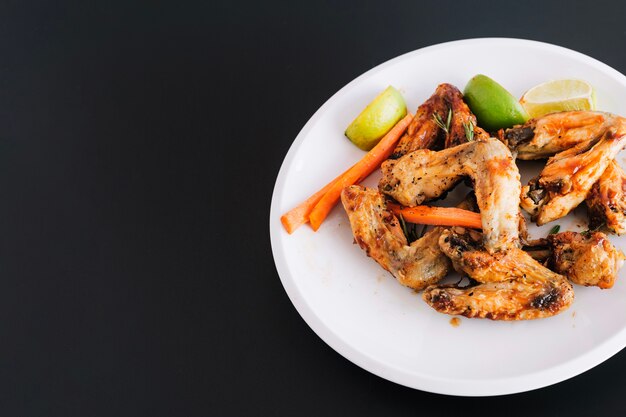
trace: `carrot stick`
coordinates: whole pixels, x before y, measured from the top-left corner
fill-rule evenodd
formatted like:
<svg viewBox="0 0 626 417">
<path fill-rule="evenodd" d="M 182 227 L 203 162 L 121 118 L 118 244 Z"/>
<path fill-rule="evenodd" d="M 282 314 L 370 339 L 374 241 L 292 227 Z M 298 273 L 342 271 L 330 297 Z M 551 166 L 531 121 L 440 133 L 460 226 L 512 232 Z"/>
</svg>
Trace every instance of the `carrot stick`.
<svg viewBox="0 0 626 417">
<path fill-rule="evenodd" d="M 306 200 L 282 216 L 281 217 L 281 222 L 286 230 L 290 234 L 298 228 L 309 221 L 309 215 L 315 206 L 332 186 L 336 182 L 344 175 L 349 172 L 350 168 L 334 179 Z"/>
<path fill-rule="evenodd" d="M 470 211 L 457 208 L 443 207 L 418 206 L 412 207 L 403 207 L 396 204 L 387 203 L 387 206 L 395 215 L 401 215 L 405 221 L 412 223 L 433 225 L 442 226 L 459 226 L 477 229 L 482 229 L 481 214 Z"/>
<path fill-rule="evenodd" d="M 316 231 L 332 209 L 336 205 L 340 198 L 342 189 L 347 186 L 355 184 L 362 181 L 380 166 L 381 163 L 389 157 L 413 118 L 409 112 L 405 117 L 398 122 L 379 142 L 376 146 L 369 151 L 365 156 L 335 182 L 314 207 L 309 216 L 309 220 L 312 228 Z"/>
</svg>

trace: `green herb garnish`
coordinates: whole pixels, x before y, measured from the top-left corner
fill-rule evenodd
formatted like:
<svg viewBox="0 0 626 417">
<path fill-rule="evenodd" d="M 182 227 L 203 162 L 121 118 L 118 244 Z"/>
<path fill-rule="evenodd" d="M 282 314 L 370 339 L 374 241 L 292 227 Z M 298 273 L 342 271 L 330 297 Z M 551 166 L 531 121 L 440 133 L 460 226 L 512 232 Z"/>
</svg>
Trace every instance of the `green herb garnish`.
<svg viewBox="0 0 626 417">
<path fill-rule="evenodd" d="M 555 225 L 554 228 L 553 226 L 549 232 L 550 236 L 552 234 L 556 234 L 558 233 L 560 229 L 560 225 Z"/>
<path fill-rule="evenodd" d="M 470 120 L 468 124 L 463 123 L 463 125 L 465 132 L 466 137 L 469 142 L 472 142 L 474 139 L 474 126 L 472 122 Z"/>
<path fill-rule="evenodd" d="M 444 122 L 440 115 L 438 113 L 434 113 L 433 116 L 434 119 L 436 124 L 443 130 L 444 130 L 447 135 L 448 135 L 451 122 L 452 115 L 452 111 L 453 110 L 449 109 L 446 121 Z"/>
<path fill-rule="evenodd" d="M 418 233 L 417 228 L 418 225 L 411 223 L 407 223 L 403 217 L 400 213 L 399 218 L 401 227 L 406 238 L 409 244 L 418 239 L 421 238 L 425 230 L 426 226 L 422 229 L 421 233 Z"/>
<path fill-rule="evenodd" d="M 587 228 L 589 229 L 582 232 L 581 231 L 581 235 L 582 235 L 586 238 L 590 237 L 592 232 L 593 233 L 596 232 L 603 228 L 604 225 L 605 227 L 605 223 L 598 223 L 600 224 L 596 224 L 595 227 L 591 228 Z"/>
<path fill-rule="evenodd" d="M 399 219 L 401 227 L 405 236 L 408 238 L 408 234 L 407 227 L 406 223 L 402 215 L 403 214 L 399 214 Z"/>
</svg>

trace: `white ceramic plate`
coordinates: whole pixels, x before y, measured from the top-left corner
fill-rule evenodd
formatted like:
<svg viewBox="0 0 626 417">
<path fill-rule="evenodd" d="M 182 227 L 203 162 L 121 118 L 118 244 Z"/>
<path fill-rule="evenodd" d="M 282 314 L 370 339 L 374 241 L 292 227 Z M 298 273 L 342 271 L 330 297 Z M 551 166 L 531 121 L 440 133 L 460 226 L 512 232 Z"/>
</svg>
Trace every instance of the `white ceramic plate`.
<svg viewBox="0 0 626 417">
<path fill-rule="evenodd" d="M 369 71 L 342 88 L 315 113 L 296 138 L 284 161 L 276 182 L 271 207 L 270 230 L 273 253 L 281 280 L 291 300 L 308 325 L 329 345 L 352 362 L 377 375 L 403 385 L 426 391 L 456 395 L 479 396 L 515 393 L 550 385 L 584 372 L 615 354 L 626 345 L 626 285 L 623 270 L 615 286 L 609 290 L 575 286 L 576 299 L 569 310 L 555 317 L 535 321 L 507 322 L 462 318 L 458 328 L 450 324 L 451 317 L 435 312 L 415 292 L 400 285 L 353 242 L 350 226 L 342 207 L 336 207 L 316 234 L 307 225 L 288 236 L 278 218 L 361 158 L 363 154 L 343 136 L 344 129 L 368 102 L 388 85 L 393 85 L 402 92 L 412 112 L 433 93 L 438 83 L 449 82 L 462 89 L 472 76 L 479 73 L 489 75 L 519 97 L 530 87 L 551 79 L 576 78 L 589 81 L 596 88 L 598 108 L 626 116 L 626 77 L 599 61 L 568 49 L 534 41 L 493 38 L 450 42 L 421 49 L 393 59 Z M 587 224 L 583 210 L 558 221 L 562 229 L 579 230 Z M 530 230 L 535 237 L 545 236 L 553 224 Z M 625 238 L 611 237 L 612 242 L 624 250 Z M 529 178 L 531 167 L 522 166 L 523 181 Z M 375 186 L 378 179 L 374 174 L 365 184 Z"/>
</svg>

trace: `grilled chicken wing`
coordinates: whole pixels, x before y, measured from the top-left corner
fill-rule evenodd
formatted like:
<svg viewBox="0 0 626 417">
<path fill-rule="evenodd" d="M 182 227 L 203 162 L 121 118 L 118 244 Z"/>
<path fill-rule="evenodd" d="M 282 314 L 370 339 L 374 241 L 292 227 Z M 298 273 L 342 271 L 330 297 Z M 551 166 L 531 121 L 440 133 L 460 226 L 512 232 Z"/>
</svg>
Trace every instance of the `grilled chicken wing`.
<svg viewBox="0 0 626 417">
<path fill-rule="evenodd" d="M 469 129 L 473 131 L 473 139 L 476 140 L 489 138 L 489 134 L 481 128 L 477 126 L 476 118 L 463 100 L 463 95 L 457 88 L 448 84 L 449 87 L 445 90 L 445 99 L 450 108 L 451 114 L 451 122 L 447 133 L 445 137 L 445 148 L 450 148 L 468 142 L 467 134 Z"/>
<path fill-rule="evenodd" d="M 443 229 L 438 227 L 428 232 L 422 237 L 409 245 L 396 216 L 386 209 L 385 197 L 376 190 L 354 185 L 347 187 L 342 191 L 342 203 L 348 215 L 355 240 L 366 253 L 388 271 L 403 285 L 419 290 L 438 281 L 446 275 L 450 268 L 450 261 L 440 250 L 438 244 L 439 237 Z"/>
<path fill-rule="evenodd" d="M 400 140 L 390 159 L 396 159 L 406 154 L 419 149 L 430 149 L 442 146 L 440 142 L 445 141 L 445 147 L 450 147 L 467 142 L 465 126 L 474 130 L 474 138 L 485 138 L 489 135 L 476 124 L 476 118 L 464 102 L 462 93 L 453 85 L 444 83 L 439 85 L 433 95 L 417 109 L 416 113 L 404 136 Z M 436 117 L 443 121 L 447 121 L 449 111 L 451 116 L 450 125 L 446 133 L 437 123 Z"/>
<path fill-rule="evenodd" d="M 481 247 L 480 243 L 471 238 L 469 234 L 461 234 L 446 230 L 442 233 L 439 243 L 441 251 L 450 258 L 456 270 L 481 283 L 498 282 L 530 276 L 540 276 L 545 273 L 546 268 L 540 264 L 528 253 L 517 248 L 513 248 L 490 254 Z"/>
<path fill-rule="evenodd" d="M 556 271 L 566 276 L 574 283 L 586 286 L 597 286 L 604 289 L 611 288 L 615 281 L 619 269 L 623 264 L 625 257 L 623 253 L 612 245 L 606 235 L 599 232 L 591 233 L 586 236 L 580 233 L 572 232 L 564 232 L 548 236 L 548 239 L 553 250 L 553 255 L 550 261 L 551 267 Z"/>
<path fill-rule="evenodd" d="M 443 141 L 443 132 L 438 125 L 435 119 L 435 114 L 445 119 L 449 109 L 444 97 L 448 84 L 441 84 L 437 88 L 434 94 L 418 108 L 413 119 L 409 125 L 404 135 L 400 140 L 390 158 L 395 160 L 406 154 L 419 149 L 428 149 L 433 147 L 439 142 Z"/>
<path fill-rule="evenodd" d="M 566 279 L 562 278 L 555 281 L 547 280 L 536 280 L 529 278 L 523 278 L 506 281 L 481 284 L 471 287 L 459 287 L 454 285 L 430 287 L 424 291 L 423 298 L 429 305 L 439 312 L 452 315 L 462 315 L 469 318 L 488 318 L 494 320 L 526 320 L 551 317 L 567 309 L 573 301 L 574 297 L 573 289 Z"/>
<path fill-rule="evenodd" d="M 591 188 L 598 180 L 614 157 L 626 144 L 626 130 L 621 129 L 620 125 L 612 125 L 597 139 L 581 143 L 550 158 L 539 176 L 522 188 L 521 204 L 539 226 L 565 216 L 586 198 Z"/>
<path fill-rule="evenodd" d="M 465 177 L 470 177 L 473 181 L 477 202 L 480 209 L 484 235 L 484 246 L 491 253 L 518 243 L 520 216 L 519 211 L 520 179 L 518 169 L 508 148 L 497 139 L 489 139 L 470 142 L 440 151 L 419 150 L 406 155 L 398 160 L 388 160 L 382 164 L 383 176 L 380 181 L 379 188 L 383 193 L 392 197 L 404 206 L 413 206 L 440 197 Z"/>
<path fill-rule="evenodd" d="M 605 170 L 596 183 L 592 186 L 591 190 L 586 199 L 590 221 L 589 227 L 594 230 L 599 228 L 604 225 L 611 231 L 619 235 L 626 233 L 626 174 L 620 166 L 613 160 Z"/>
<path fill-rule="evenodd" d="M 525 123 L 506 130 L 504 134 L 504 138 L 513 153 L 517 155 L 517 159 L 528 160 L 547 158 L 581 143 L 600 137 L 611 125 L 615 124 L 616 119 L 623 119 L 608 113 L 587 111 L 568 111 L 549 114 L 536 119 L 532 119 Z"/>
<path fill-rule="evenodd" d="M 437 311 L 448 314 L 499 320 L 525 320 L 549 317 L 558 314 L 570 306 L 574 298 L 573 288 L 566 278 L 551 271 L 534 260 L 530 255 L 518 248 L 512 246 L 505 252 L 490 254 L 476 246 L 474 242 L 466 236 L 447 230 L 442 233 L 439 241 L 442 251 L 451 258 L 455 267 L 481 283 L 466 287 L 460 287 L 456 285 L 430 286 L 423 293 L 424 300 Z"/>
</svg>

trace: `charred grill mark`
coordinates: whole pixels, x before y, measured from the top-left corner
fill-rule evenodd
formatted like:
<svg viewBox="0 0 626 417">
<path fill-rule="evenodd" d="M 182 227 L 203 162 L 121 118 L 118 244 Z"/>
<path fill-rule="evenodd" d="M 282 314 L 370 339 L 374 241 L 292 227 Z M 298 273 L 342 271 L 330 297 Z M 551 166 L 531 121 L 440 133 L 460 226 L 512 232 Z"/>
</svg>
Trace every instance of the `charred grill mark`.
<svg viewBox="0 0 626 417">
<path fill-rule="evenodd" d="M 441 311 L 447 311 L 453 307 L 452 301 L 449 295 L 445 292 L 438 289 L 434 289 L 433 291 L 428 291 L 428 289 L 424 294 L 427 302 L 429 302 L 436 310 Z"/>
<path fill-rule="evenodd" d="M 541 186 L 544 191 L 549 191 L 557 193 L 566 193 L 571 188 L 571 184 L 564 181 L 562 177 L 550 182 L 546 181 L 542 181 L 540 185 L 539 183 L 537 186 L 537 189 L 540 189 Z"/>
<path fill-rule="evenodd" d="M 546 310 L 551 312 L 558 311 L 562 304 L 561 297 L 561 292 L 556 288 L 551 288 L 548 292 L 541 294 L 533 299 L 530 303 L 530 307 L 542 310 Z"/>
<path fill-rule="evenodd" d="M 471 250 L 475 250 L 475 246 L 465 239 L 461 238 L 458 234 L 453 234 L 448 238 L 446 238 L 446 242 L 450 241 L 450 245 L 456 249 L 460 253 Z"/>
<path fill-rule="evenodd" d="M 511 128 L 506 130 L 504 134 L 505 139 L 509 145 L 510 148 L 515 148 L 521 144 L 524 143 L 530 142 L 533 138 L 535 134 L 535 128 L 534 123 L 529 126 L 524 125 Z"/>
<path fill-rule="evenodd" d="M 529 184 L 529 190 L 527 194 L 530 199 L 536 204 L 540 204 L 540 203 L 546 196 L 546 190 L 540 186 L 536 180 L 532 180 Z"/>
</svg>

